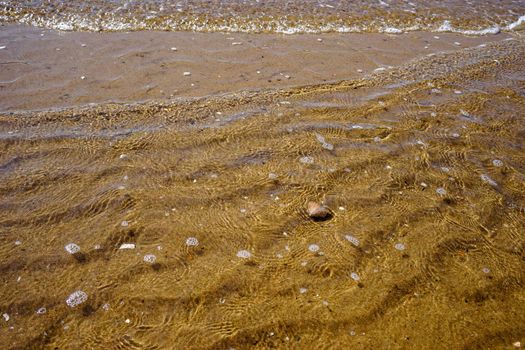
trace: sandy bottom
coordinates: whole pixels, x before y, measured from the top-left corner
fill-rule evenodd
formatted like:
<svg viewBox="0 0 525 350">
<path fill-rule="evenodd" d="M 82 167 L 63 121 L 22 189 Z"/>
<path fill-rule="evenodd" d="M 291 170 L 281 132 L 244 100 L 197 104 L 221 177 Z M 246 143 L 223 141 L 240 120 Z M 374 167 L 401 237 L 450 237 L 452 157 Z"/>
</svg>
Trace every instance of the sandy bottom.
<svg viewBox="0 0 525 350">
<path fill-rule="evenodd" d="M 8 42 L 0 59 L 27 62 L 1 70 L 2 80 L 16 80 L 0 92 L 3 110 L 58 107 L 81 103 L 161 97 L 160 90 L 194 98 L 132 105 L 109 104 L 50 111 L 0 114 L 0 297 L 0 344 L 7 349 L 509 349 L 525 343 L 525 40 L 499 37 L 466 38 L 444 35 L 430 43 L 447 50 L 429 57 L 420 49 L 429 35 L 389 36 L 324 36 L 321 43 L 314 37 L 234 36 L 242 45 L 231 45 L 227 35 L 137 33 L 145 45 L 97 39 L 111 34 L 58 34 L 23 28 L 8 29 L 30 39 Z M 325 204 L 332 214 L 324 221 L 312 221 L 306 210 L 309 201 Z M 204 47 L 191 45 L 193 37 L 208 41 L 211 55 L 198 55 Z M 358 78 L 357 68 L 367 73 L 384 64 L 400 66 Z M 119 77 L 112 88 L 102 89 L 111 77 Z M 461 50 L 451 40 L 476 47 Z M 351 78 L 333 83 L 319 83 L 344 76 Z M 115 62 L 98 59 L 115 53 Z M 144 84 L 158 84 L 148 93 Z M 53 43 L 64 43 L 60 54 Z M 313 81 L 319 84 L 287 87 Z M 284 81 L 279 72 L 292 76 Z M 134 38 L 134 33 L 115 36 Z"/>
<path fill-rule="evenodd" d="M 167 32 L 95 33 L 59 32 L 24 26 L 8 25 L 0 28 L 0 46 L 6 46 L 0 52 L 0 111 L 46 109 L 106 102 L 136 102 L 155 99 L 192 98 L 238 91 L 297 86 L 365 77 L 375 70 L 403 64 L 415 58 L 442 51 L 454 51 L 508 38 L 507 34 L 493 35 L 482 37 L 468 37 L 457 34 L 411 33 L 404 35 L 362 34 L 287 35 L 269 34 L 252 35 L 246 34 Z"/>
</svg>

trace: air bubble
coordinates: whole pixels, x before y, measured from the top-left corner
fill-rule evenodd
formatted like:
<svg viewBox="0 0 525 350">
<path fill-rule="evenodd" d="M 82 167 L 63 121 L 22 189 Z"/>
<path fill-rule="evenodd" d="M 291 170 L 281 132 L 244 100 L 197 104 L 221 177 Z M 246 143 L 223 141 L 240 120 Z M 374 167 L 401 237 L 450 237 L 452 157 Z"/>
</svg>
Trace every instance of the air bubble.
<svg viewBox="0 0 525 350">
<path fill-rule="evenodd" d="M 402 243 L 396 243 L 394 246 L 395 249 L 401 251 L 405 250 L 405 245 Z"/>
<path fill-rule="evenodd" d="M 309 251 L 313 252 L 317 252 L 321 249 L 320 248 L 317 244 L 310 244 L 308 248 Z"/>
<path fill-rule="evenodd" d="M 79 252 L 80 251 L 80 247 L 77 244 L 73 243 L 69 243 L 64 247 L 66 251 L 70 254 L 75 254 Z"/>
<path fill-rule="evenodd" d="M 351 243 L 356 246 L 359 246 L 360 242 L 358 238 L 351 235 L 345 235 L 345 238 Z"/>
<path fill-rule="evenodd" d="M 44 307 L 39 308 L 36 312 L 36 313 L 41 315 L 46 313 L 47 311 L 48 310 Z"/>
<path fill-rule="evenodd" d="M 147 254 L 143 257 L 143 261 L 147 263 L 154 264 L 156 261 L 156 256 L 152 254 Z"/>
<path fill-rule="evenodd" d="M 247 250 L 241 250 L 237 252 L 236 256 L 240 258 L 247 259 L 249 259 L 251 257 L 251 253 Z"/>
<path fill-rule="evenodd" d="M 188 237 L 186 241 L 186 245 L 189 246 L 198 246 L 199 242 L 197 238 L 193 237 Z"/>
<path fill-rule="evenodd" d="M 359 275 L 356 273 L 352 272 L 350 276 L 354 281 L 359 281 L 360 279 Z"/>
<path fill-rule="evenodd" d="M 88 300 L 88 295 L 84 292 L 80 290 L 78 290 L 70 294 L 66 300 L 66 304 L 69 306 L 73 308 L 83 303 Z"/>
<path fill-rule="evenodd" d="M 490 273 L 490 269 L 486 267 L 485 267 L 481 270 L 486 274 Z"/>
</svg>

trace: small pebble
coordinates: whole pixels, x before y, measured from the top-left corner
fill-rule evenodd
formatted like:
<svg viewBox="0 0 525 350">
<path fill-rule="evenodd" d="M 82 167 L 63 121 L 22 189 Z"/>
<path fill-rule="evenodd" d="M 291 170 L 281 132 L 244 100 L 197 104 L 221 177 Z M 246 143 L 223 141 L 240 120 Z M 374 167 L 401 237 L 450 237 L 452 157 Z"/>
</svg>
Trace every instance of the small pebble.
<svg viewBox="0 0 525 350">
<path fill-rule="evenodd" d="M 330 217 L 331 213 L 329 209 L 325 206 L 311 201 L 307 203 L 307 213 L 310 218 L 315 219 L 325 219 Z"/>
<path fill-rule="evenodd" d="M 119 159 L 124 160 L 128 159 L 128 156 L 125 154 L 121 154 L 119 157 Z"/>
<path fill-rule="evenodd" d="M 143 261 L 147 263 L 154 264 L 156 261 L 156 256 L 152 254 L 147 254 L 143 257 Z"/>
<path fill-rule="evenodd" d="M 359 275 L 356 273 L 352 272 L 350 276 L 351 276 L 351 278 L 355 281 L 359 281 L 360 279 Z"/>
<path fill-rule="evenodd" d="M 401 251 L 405 250 L 405 245 L 402 243 L 396 243 L 394 246 L 395 249 Z"/>
<path fill-rule="evenodd" d="M 127 227 L 129 226 L 129 222 L 125 220 L 121 222 L 121 226 L 123 227 Z"/>
<path fill-rule="evenodd" d="M 7 322 L 10 320 L 10 316 L 6 313 L 2 313 L 4 314 L 2 315 L 6 323 Z"/>
<path fill-rule="evenodd" d="M 130 319 L 126 319 L 124 322 L 127 324 L 130 324 L 131 322 L 131 320 Z"/>
<path fill-rule="evenodd" d="M 425 188 L 429 187 L 428 186 L 425 182 L 421 182 L 420 185 Z"/>
<path fill-rule="evenodd" d="M 38 314 L 45 314 L 47 311 L 48 310 L 44 307 L 39 308 L 36 312 Z"/>
<path fill-rule="evenodd" d="M 20 245 L 23 243 L 19 240 L 18 240 L 13 243 L 16 245 Z"/>
<path fill-rule="evenodd" d="M 177 51 L 177 48 L 175 47 L 171 47 L 171 49 L 169 50 L 173 51 Z"/>
<path fill-rule="evenodd" d="M 322 38 L 318 38 L 317 40 L 318 42 L 322 42 L 324 40 Z"/>
<path fill-rule="evenodd" d="M 185 72 L 184 71 L 183 76 L 191 76 L 191 72 Z"/>
<path fill-rule="evenodd" d="M 0 46 L 0 50 L 2 50 L 6 48 L 6 46 Z"/>
<path fill-rule="evenodd" d="M 490 269 L 486 267 L 485 267 L 481 269 L 483 270 L 482 271 L 486 274 L 490 273 Z"/>
<path fill-rule="evenodd" d="M 274 173 L 269 173 L 268 176 L 269 179 L 274 180 L 278 178 L 278 175 Z"/>
<path fill-rule="evenodd" d="M 87 78 L 85 76 L 81 76 L 81 80 L 85 80 Z"/>
<path fill-rule="evenodd" d="M 88 300 L 88 295 L 84 292 L 80 290 L 77 290 L 69 295 L 69 296 L 66 300 L 66 304 L 72 308 L 77 306 L 83 303 Z"/>
<path fill-rule="evenodd" d="M 186 241 L 186 245 L 189 246 L 198 246 L 199 244 L 199 242 L 197 238 L 193 237 L 188 237 Z"/>
<path fill-rule="evenodd" d="M 520 348 L 521 346 L 521 342 L 519 341 L 517 341 L 513 343 L 513 346 L 517 348 Z"/>
<path fill-rule="evenodd" d="M 307 288 L 301 287 L 300 289 L 299 287 L 299 291 L 301 294 L 305 294 L 307 292 Z"/>
</svg>

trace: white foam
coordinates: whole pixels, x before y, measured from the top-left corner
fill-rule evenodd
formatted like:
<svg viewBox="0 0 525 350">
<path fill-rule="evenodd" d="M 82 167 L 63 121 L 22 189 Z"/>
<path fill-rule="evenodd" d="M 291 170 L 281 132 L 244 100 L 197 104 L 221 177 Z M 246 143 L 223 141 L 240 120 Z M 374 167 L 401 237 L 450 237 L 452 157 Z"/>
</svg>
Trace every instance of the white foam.
<svg viewBox="0 0 525 350">
<path fill-rule="evenodd" d="M 64 247 L 66 251 L 70 254 L 75 254 L 79 252 L 80 251 L 80 247 L 77 244 L 73 243 L 69 243 Z"/>
<path fill-rule="evenodd" d="M 309 251 L 313 252 L 317 252 L 321 249 L 320 248 L 317 244 L 310 244 L 308 248 Z"/>
<path fill-rule="evenodd" d="M 80 290 L 78 290 L 70 294 L 66 300 L 66 304 L 69 306 L 73 308 L 83 303 L 88 300 L 88 295 L 84 292 Z"/>
<path fill-rule="evenodd" d="M 156 261 L 156 256 L 152 254 L 147 254 L 143 257 L 143 261 L 147 263 L 154 264 Z"/>
<path fill-rule="evenodd" d="M 345 238 L 351 243 L 356 246 L 359 246 L 360 242 L 358 238 L 351 235 L 345 235 Z"/>
<path fill-rule="evenodd" d="M 524 15 L 520 17 L 516 21 L 511 23 L 504 28 L 507 30 L 514 30 L 515 28 L 520 26 L 525 23 L 525 15 Z"/>
<path fill-rule="evenodd" d="M 495 181 L 487 175 L 486 174 L 482 174 L 480 177 L 482 181 L 483 181 L 491 185 L 492 186 L 496 187 L 497 186 L 497 182 Z"/>
<path fill-rule="evenodd" d="M 317 133 L 316 132 L 316 137 L 317 139 L 321 144 L 323 148 L 329 150 L 333 150 L 334 148 L 335 147 L 331 144 L 326 142 L 325 138 L 321 135 Z"/>
<path fill-rule="evenodd" d="M 435 31 L 440 32 L 445 32 L 458 33 L 466 35 L 476 35 L 474 36 L 493 34 L 497 34 L 501 32 L 501 27 L 496 25 L 496 26 L 481 29 L 477 30 L 467 29 L 462 29 L 454 28 L 449 20 L 445 20 L 441 26 Z"/>
<path fill-rule="evenodd" d="M 310 156 L 304 156 L 299 159 L 299 163 L 300 162 L 304 164 L 313 164 L 314 162 L 314 158 Z"/>
<path fill-rule="evenodd" d="M 402 243 L 396 243 L 394 246 L 395 249 L 401 251 L 405 250 L 405 245 Z"/>
<path fill-rule="evenodd" d="M 122 250 L 125 249 L 135 249 L 135 244 L 131 243 L 124 243 L 118 248 Z"/>
<path fill-rule="evenodd" d="M 243 259 L 249 259 L 251 257 L 251 253 L 247 250 L 241 250 L 237 252 L 236 256 Z"/>
<path fill-rule="evenodd" d="M 503 162 L 502 161 L 498 159 L 494 159 L 492 162 L 493 165 L 497 167 L 499 167 L 503 166 Z"/>
<path fill-rule="evenodd" d="M 382 30 L 383 33 L 394 34 L 399 34 L 403 33 L 403 30 L 397 28 L 391 27 L 387 27 Z"/>
<path fill-rule="evenodd" d="M 193 237 L 188 237 L 186 241 L 186 245 L 189 246 L 198 246 L 199 244 L 199 242 L 197 238 Z"/>
</svg>

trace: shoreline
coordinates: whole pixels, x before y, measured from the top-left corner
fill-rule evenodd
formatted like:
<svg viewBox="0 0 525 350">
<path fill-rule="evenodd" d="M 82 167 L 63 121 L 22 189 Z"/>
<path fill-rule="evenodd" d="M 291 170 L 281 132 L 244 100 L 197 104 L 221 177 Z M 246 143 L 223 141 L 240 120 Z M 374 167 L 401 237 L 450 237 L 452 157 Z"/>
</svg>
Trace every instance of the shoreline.
<svg viewBox="0 0 525 350">
<path fill-rule="evenodd" d="M 285 88 L 363 78 L 375 71 L 403 65 L 412 60 L 441 52 L 451 52 L 513 37 L 508 33 L 478 37 L 449 33 L 414 32 L 402 34 L 349 33 L 297 34 L 293 36 L 282 34 L 207 33 L 150 31 L 122 33 L 65 32 L 21 25 L 0 26 L 0 46 L 6 46 L 0 52 L 0 64 L 4 67 L 0 73 L 0 112 L 5 113 L 70 108 L 105 103 L 141 103 L 203 97 L 231 93 L 238 91 L 274 88 Z"/>
</svg>

